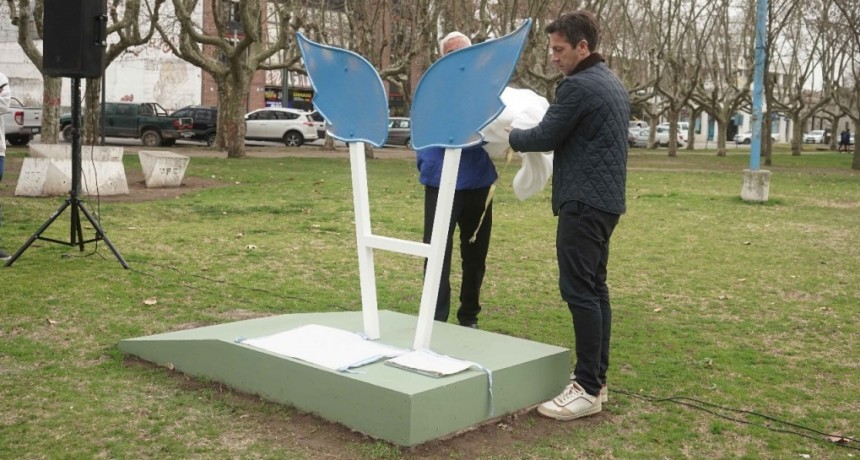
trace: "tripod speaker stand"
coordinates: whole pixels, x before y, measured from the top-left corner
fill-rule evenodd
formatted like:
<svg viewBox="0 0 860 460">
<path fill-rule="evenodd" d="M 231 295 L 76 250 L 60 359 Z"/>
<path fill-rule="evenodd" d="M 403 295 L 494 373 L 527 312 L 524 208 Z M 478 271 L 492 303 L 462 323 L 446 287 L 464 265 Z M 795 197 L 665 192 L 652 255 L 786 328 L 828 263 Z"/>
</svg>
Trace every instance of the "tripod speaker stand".
<svg viewBox="0 0 860 460">
<path fill-rule="evenodd" d="M 37 239 L 53 242 L 70 246 L 79 246 L 80 251 L 84 251 L 84 244 L 103 240 L 124 268 L 130 268 L 126 262 L 110 241 L 97 221 L 85 208 L 79 198 L 81 190 L 81 138 L 80 134 L 81 114 L 81 85 L 79 77 L 73 77 L 72 82 L 72 139 L 71 162 L 72 183 L 68 198 L 58 209 L 28 240 L 6 263 L 6 267 L 11 266 L 20 255 Z M 70 237 L 69 242 L 44 237 L 40 235 L 69 207 L 71 216 Z M 84 215 L 93 227 L 95 231 L 95 237 L 84 241 L 80 213 Z"/>
</svg>

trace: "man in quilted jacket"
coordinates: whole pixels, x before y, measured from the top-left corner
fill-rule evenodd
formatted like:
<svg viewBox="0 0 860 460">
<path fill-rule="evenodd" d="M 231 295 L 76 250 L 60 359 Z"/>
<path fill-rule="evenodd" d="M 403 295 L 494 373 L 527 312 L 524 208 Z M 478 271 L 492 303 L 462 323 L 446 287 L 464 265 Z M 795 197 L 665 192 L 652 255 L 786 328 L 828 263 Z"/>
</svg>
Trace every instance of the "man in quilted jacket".
<svg viewBox="0 0 860 460">
<path fill-rule="evenodd" d="M 565 75 L 557 85 L 555 99 L 538 125 L 528 130 L 511 129 L 509 143 L 516 152 L 554 151 L 552 186 L 552 210 L 558 217 L 556 243 L 561 297 L 567 303 L 573 319 L 576 361 L 570 382 L 560 395 L 538 406 L 539 414 L 560 420 L 571 420 L 600 412 L 606 398 L 606 373 L 609 361 L 611 318 L 610 298 L 606 281 L 610 238 L 621 214 L 626 211 L 625 196 L 627 149 L 627 129 L 630 112 L 629 96 L 621 82 L 596 51 L 599 38 L 599 25 L 595 16 L 586 10 L 560 16 L 547 26 L 545 32 L 549 34 L 552 61 Z"/>
</svg>

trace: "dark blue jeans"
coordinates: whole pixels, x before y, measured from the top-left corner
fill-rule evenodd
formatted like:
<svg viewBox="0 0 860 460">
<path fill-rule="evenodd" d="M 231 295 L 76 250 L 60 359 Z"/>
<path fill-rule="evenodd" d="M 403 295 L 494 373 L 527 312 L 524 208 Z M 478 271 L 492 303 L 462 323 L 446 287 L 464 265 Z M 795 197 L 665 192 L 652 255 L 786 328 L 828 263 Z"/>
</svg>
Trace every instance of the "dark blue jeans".
<svg viewBox="0 0 860 460">
<path fill-rule="evenodd" d="M 489 191 L 488 187 L 480 189 L 456 191 L 453 202 L 452 215 L 448 230 L 444 261 L 434 319 L 438 321 L 446 322 L 449 316 L 451 291 L 450 277 L 454 227 L 459 226 L 460 250 L 462 262 L 462 279 L 460 291 L 460 306 L 457 313 L 458 322 L 462 325 L 477 324 L 477 316 L 481 310 L 480 301 L 480 292 L 486 268 L 486 262 L 492 227 L 492 202 L 487 207 L 486 212 L 474 242 L 469 242 L 479 223 Z M 429 244 L 432 231 L 439 189 L 425 186 L 424 230 L 423 241 Z"/>
<path fill-rule="evenodd" d="M 572 318 L 575 340 L 576 363 L 574 373 L 577 381 L 588 394 L 597 395 L 605 382 L 609 361 L 611 326 L 611 310 L 609 292 L 606 282 L 610 239 L 620 216 L 602 211 L 577 201 L 571 201 L 562 205 L 559 211 L 556 246 L 559 270 L 559 285 L 562 298 L 567 302 Z"/>
</svg>

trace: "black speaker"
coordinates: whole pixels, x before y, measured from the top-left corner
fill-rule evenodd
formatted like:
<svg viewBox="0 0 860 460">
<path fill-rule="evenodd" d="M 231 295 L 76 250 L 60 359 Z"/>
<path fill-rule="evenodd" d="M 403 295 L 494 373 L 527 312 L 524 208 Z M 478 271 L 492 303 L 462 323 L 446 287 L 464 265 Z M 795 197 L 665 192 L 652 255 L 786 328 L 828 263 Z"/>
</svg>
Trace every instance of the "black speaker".
<svg viewBox="0 0 860 460">
<path fill-rule="evenodd" d="M 106 0 L 44 0 L 43 27 L 43 73 L 48 76 L 78 78 L 97 78 L 102 76 L 105 63 L 107 15 L 106 17 Z"/>
</svg>

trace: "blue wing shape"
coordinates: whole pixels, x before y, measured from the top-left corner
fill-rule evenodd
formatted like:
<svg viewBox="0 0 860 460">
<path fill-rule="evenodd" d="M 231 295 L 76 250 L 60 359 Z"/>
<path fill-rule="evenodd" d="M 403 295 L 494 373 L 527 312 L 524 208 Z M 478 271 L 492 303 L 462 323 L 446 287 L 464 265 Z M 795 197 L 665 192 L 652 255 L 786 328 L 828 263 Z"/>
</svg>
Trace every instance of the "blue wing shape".
<svg viewBox="0 0 860 460">
<path fill-rule="evenodd" d="M 381 148 L 387 136 L 389 116 L 387 96 L 382 82 L 375 68 L 363 57 L 351 51 L 320 44 L 309 40 L 300 33 L 296 33 L 297 41 L 315 94 L 313 104 L 330 125 L 329 132 L 332 137 L 345 142 L 366 142 Z"/>
<path fill-rule="evenodd" d="M 503 37 L 461 49 L 444 56 L 430 67 L 420 81 L 414 96 L 411 114 L 412 122 L 412 143 L 415 149 L 429 147 L 462 148 L 477 144 L 482 141 L 480 130 L 499 115 L 505 108 L 500 96 L 514 71 L 531 25 L 531 20 L 527 19 L 517 30 Z"/>
</svg>

